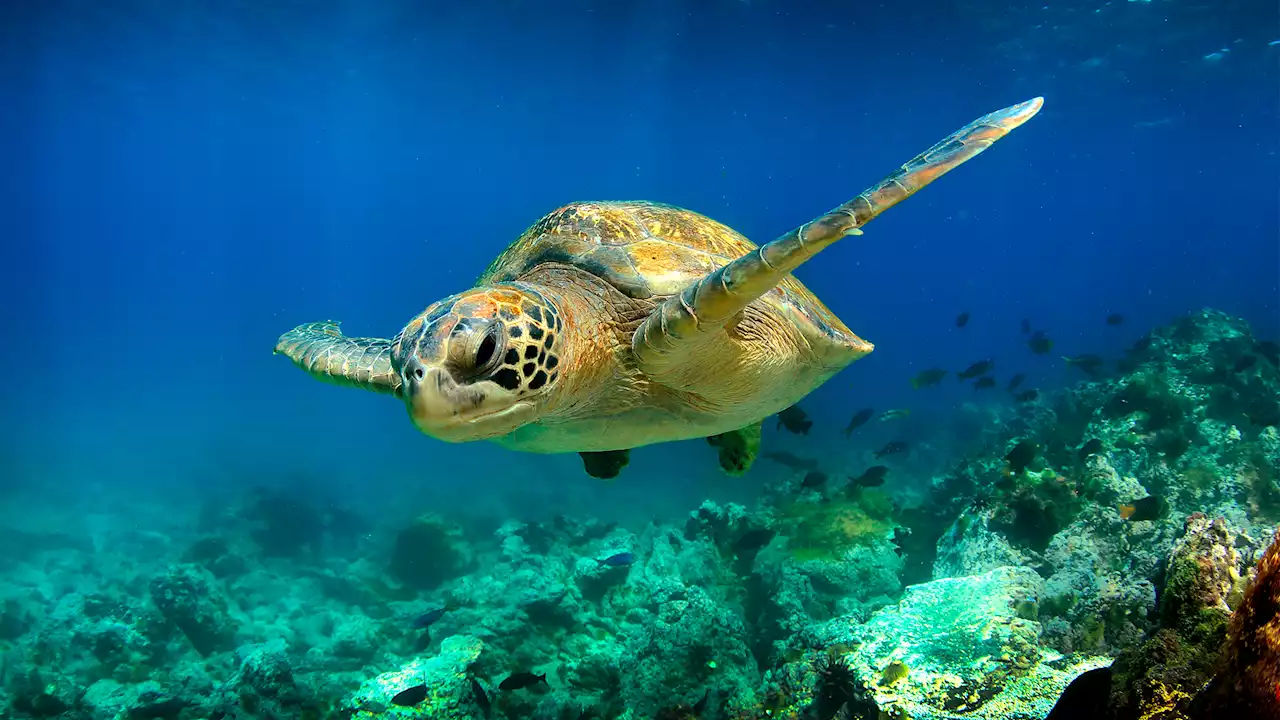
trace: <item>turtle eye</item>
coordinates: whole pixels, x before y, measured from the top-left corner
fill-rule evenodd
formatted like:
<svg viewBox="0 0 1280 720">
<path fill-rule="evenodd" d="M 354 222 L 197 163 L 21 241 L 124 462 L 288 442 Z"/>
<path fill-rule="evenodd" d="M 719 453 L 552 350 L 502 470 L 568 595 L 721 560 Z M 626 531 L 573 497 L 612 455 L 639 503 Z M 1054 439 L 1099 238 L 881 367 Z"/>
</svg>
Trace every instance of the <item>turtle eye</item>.
<svg viewBox="0 0 1280 720">
<path fill-rule="evenodd" d="M 485 366 L 492 360 L 496 350 L 496 346 L 497 342 L 493 332 L 489 331 L 483 338 L 477 350 L 475 360 L 475 367 L 480 368 Z"/>
<path fill-rule="evenodd" d="M 474 349 L 472 356 L 463 360 L 462 364 L 469 365 L 469 370 L 474 373 L 483 374 L 497 362 L 502 348 L 502 324 L 492 322 L 478 341 L 471 345 Z"/>
</svg>

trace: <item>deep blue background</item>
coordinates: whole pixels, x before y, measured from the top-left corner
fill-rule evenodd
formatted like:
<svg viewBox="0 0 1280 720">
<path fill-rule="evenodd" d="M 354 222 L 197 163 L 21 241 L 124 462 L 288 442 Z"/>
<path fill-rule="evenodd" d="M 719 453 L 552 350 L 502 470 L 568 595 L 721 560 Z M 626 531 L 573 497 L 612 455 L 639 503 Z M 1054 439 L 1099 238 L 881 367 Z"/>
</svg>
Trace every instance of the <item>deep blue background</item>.
<svg viewBox="0 0 1280 720">
<path fill-rule="evenodd" d="M 349 333 L 388 336 L 434 299 L 468 287 L 494 255 L 543 213 L 574 199 L 654 199 L 697 209 L 764 241 L 845 200 L 922 149 L 981 114 L 1040 94 L 1047 99 L 1038 119 L 797 274 L 877 350 L 804 402 L 820 421 L 809 439 L 769 438 L 861 454 L 876 437 L 844 443 L 838 431 L 861 405 L 916 408 L 916 418 L 941 418 L 975 393 L 949 379 L 939 391 L 912 393 L 906 379 L 934 363 L 955 369 L 992 356 L 1002 380 L 1022 370 L 1041 388 L 1076 380 L 1059 355 L 1091 351 L 1113 355 L 1153 326 L 1207 305 L 1247 318 L 1262 337 L 1277 336 L 1278 216 L 1276 14 L 1274 3 L 1014 3 L 596 2 L 411 3 L 87 2 L 5 3 L 0 41 L 0 218 L 4 335 L 0 468 L 5 485 L 128 495 L 290 481 L 396 511 L 455 505 L 479 511 L 594 505 L 601 513 L 679 513 L 705 495 L 747 494 L 752 483 L 723 479 L 702 443 L 639 451 L 629 472 L 611 486 L 583 478 L 576 458 L 515 455 L 486 444 L 449 446 L 418 435 L 394 400 L 318 384 L 269 352 L 278 334 L 303 321 L 339 318 Z M 1017 330 L 1025 316 L 1058 340 L 1053 355 L 1032 356 Z M 974 315 L 964 331 L 951 324 L 962 309 Z M 1102 322 L 1113 311 L 1127 315 L 1118 329 Z"/>
</svg>

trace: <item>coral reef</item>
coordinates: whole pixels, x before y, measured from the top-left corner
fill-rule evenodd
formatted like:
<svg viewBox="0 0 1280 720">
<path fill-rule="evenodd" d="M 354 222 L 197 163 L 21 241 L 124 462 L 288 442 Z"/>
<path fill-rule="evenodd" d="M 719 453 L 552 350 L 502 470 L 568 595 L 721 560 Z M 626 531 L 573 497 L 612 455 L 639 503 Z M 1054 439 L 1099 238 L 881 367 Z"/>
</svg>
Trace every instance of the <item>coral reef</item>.
<svg viewBox="0 0 1280 720">
<path fill-rule="evenodd" d="M 1279 539 L 1262 555 L 1280 517 L 1280 438 L 1275 407 L 1280 375 L 1270 350 L 1235 319 L 1205 311 L 1155 331 L 1129 352 L 1120 369 L 1026 403 L 965 409 L 976 449 L 927 473 L 897 469 L 882 488 L 807 469 L 777 470 L 752 504 L 704 502 L 679 522 L 623 526 L 585 517 L 463 525 L 439 515 L 422 515 L 403 525 L 380 525 L 292 490 L 258 488 L 155 533 L 117 526 L 96 533 L 17 531 L 1 534 L 0 714 L 19 720 L 42 718 L 217 720 L 360 718 L 735 718 L 1043 718 L 1075 676 L 1102 667 L 1079 687 L 1109 696 L 1118 720 L 1274 713 L 1278 661 Z M 759 433 L 749 430 L 713 441 L 727 464 L 744 469 L 759 448 Z"/>
<path fill-rule="evenodd" d="M 967 459 L 936 483 L 921 507 L 902 513 L 914 536 L 906 561 L 908 569 L 928 560 L 936 577 L 967 574 L 1005 562 L 1033 567 L 1046 577 L 1045 593 L 1039 604 L 1047 642 L 1060 651 L 1115 654 L 1142 641 L 1158 622 L 1157 597 L 1165 579 L 1164 564 L 1181 532 L 1183 519 L 1196 512 L 1223 518 L 1245 537 L 1266 537 L 1275 515 L 1271 504 L 1280 487 L 1280 440 L 1268 414 L 1257 411 L 1257 392 L 1274 399 L 1280 391 L 1280 374 L 1271 362 L 1240 363 L 1240 358 L 1261 348 L 1240 321 L 1206 310 L 1155 331 L 1138 343 L 1122 363 L 1125 375 L 1090 381 L 1024 406 L 988 456 Z M 1022 439 L 1030 439 L 1039 450 L 1024 473 L 1010 473 L 999 458 Z M 1155 517 L 1125 517 L 1125 505 L 1153 495 L 1168 509 Z M 930 536 L 938 539 L 933 547 L 923 544 Z"/>
<path fill-rule="evenodd" d="M 1040 629 L 1035 617 L 1035 599 L 1041 594 L 1043 582 L 1036 573 L 1025 568 L 999 567 L 981 575 L 943 579 L 907 588 L 899 604 L 879 610 L 864 623 L 840 617 L 818 631 L 827 643 L 855 647 L 848 655 L 850 666 L 884 714 L 921 720 L 965 718 L 1043 719 L 1067 684 L 1079 673 L 1111 663 L 1108 657 L 1064 656 L 1039 644 Z"/>
</svg>

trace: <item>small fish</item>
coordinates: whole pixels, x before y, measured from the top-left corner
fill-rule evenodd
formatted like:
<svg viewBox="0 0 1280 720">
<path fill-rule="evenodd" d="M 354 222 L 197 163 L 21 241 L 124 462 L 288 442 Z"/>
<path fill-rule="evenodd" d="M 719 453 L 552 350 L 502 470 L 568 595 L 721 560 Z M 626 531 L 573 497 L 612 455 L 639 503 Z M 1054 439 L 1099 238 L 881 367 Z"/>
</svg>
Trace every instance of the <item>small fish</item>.
<svg viewBox="0 0 1280 720">
<path fill-rule="evenodd" d="M 610 556 L 602 560 L 597 558 L 597 564 L 612 567 L 619 567 L 628 566 L 634 563 L 636 558 L 634 554 L 630 552 L 622 552 Z"/>
<path fill-rule="evenodd" d="M 889 468 L 883 465 L 877 465 L 869 468 L 860 475 L 850 480 L 850 485 L 855 488 L 876 487 L 884 484 Z"/>
<path fill-rule="evenodd" d="M 1042 355 L 1048 353 L 1052 350 L 1054 343 L 1043 331 L 1036 331 L 1027 343 L 1029 348 L 1033 353 Z"/>
<path fill-rule="evenodd" d="M 1007 386 L 1006 391 L 1011 393 L 1024 382 L 1027 376 L 1020 373 L 1013 376 L 1010 380 Z"/>
<path fill-rule="evenodd" d="M 442 618 L 447 613 L 458 609 L 458 604 L 451 600 L 443 607 L 432 610 L 422 614 L 415 618 L 411 624 L 411 629 L 426 629 Z"/>
<path fill-rule="evenodd" d="M 935 386 L 948 374 L 947 370 L 935 367 L 923 371 L 910 380 L 914 389 Z"/>
<path fill-rule="evenodd" d="M 488 696 L 483 687 L 473 675 L 470 682 L 476 704 L 481 710 L 485 717 L 489 717 L 491 713 L 491 705 Z"/>
<path fill-rule="evenodd" d="M 878 421 L 883 422 L 907 417 L 911 413 L 910 409 L 893 409 L 886 411 L 879 416 Z"/>
<path fill-rule="evenodd" d="M 995 379 L 990 376 L 982 376 L 974 383 L 974 390 L 989 389 L 995 387 L 996 383 Z"/>
<path fill-rule="evenodd" d="M 969 367 L 957 374 L 957 378 L 961 381 L 981 376 L 990 372 L 994 367 L 994 361 L 990 360 L 984 360 L 971 364 Z"/>
<path fill-rule="evenodd" d="M 1014 399 L 1019 403 L 1025 403 L 1033 401 L 1037 399 L 1039 395 L 1038 389 L 1030 389 L 1016 395 Z"/>
<path fill-rule="evenodd" d="M 1154 342 L 1154 338 L 1148 335 L 1137 340 L 1129 351 L 1136 354 L 1143 353 L 1150 349 Z"/>
<path fill-rule="evenodd" d="M 1067 364 L 1078 368 L 1087 374 L 1095 377 L 1105 362 L 1104 358 L 1095 354 L 1084 354 L 1079 356 L 1069 357 L 1064 356 L 1063 359 Z"/>
<path fill-rule="evenodd" d="M 892 441 L 887 444 L 881 449 L 873 454 L 878 459 L 884 456 L 904 452 L 909 448 L 908 444 L 903 441 Z"/>
<path fill-rule="evenodd" d="M 807 473 L 801 484 L 801 488 L 806 489 L 810 489 L 820 487 L 827 482 L 828 476 L 823 472 L 815 470 Z"/>
<path fill-rule="evenodd" d="M 844 430 L 844 434 L 847 438 L 852 432 L 867 422 L 874 415 L 874 409 L 870 408 L 864 408 L 853 415 L 849 423 Z"/>
<path fill-rule="evenodd" d="M 1103 447 L 1103 442 L 1099 439 L 1095 438 L 1089 440 L 1079 449 L 1078 454 L 1079 459 L 1083 460 L 1101 451 Z"/>
<path fill-rule="evenodd" d="M 1032 333 L 1032 325 L 1030 320 L 1025 318 L 1021 322 L 1020 329 L 1020 333 L 1026 335 Z"/>
<path fill-rule="evenodd" d="M 1255 365 L 1257 360 L 1257 356 L 1252 354 L 1240 358 L 1233 366 L 1233 370 L 1236 372 L 1242 372 L 1249 369 Z"/>
<path fill-rule="evenodd" d="M 756 528 L 746 532 L 733 543 L 732 548 L 735 553 L 745 553 L 758 551 L 769 544 L 773 539 L 777 533 L 773 530 L 765 528 Z"/>
<path fill-rule="evenodd" d="M 403 707 L 409 707 L 417 705 L 423 702 L 426 698 L 428 694 L 427 688 L 425 684 L 420 684 L 401 691 L 391 698 L 392 704 Z"/>
<path fill-rule="evenodd" d="M 817 461 L 808 458 L 804 458 L 785 451 L 767 451 L 761 454 L 763 457 L 783 465 L 794 470 L 802 470 L 807 471 L 817 469 L 818 465 Z"/>
<path fill-rule="evenodd" d="M 1167 502 L 1158 496 L 1148 496 L 1119 506 L 1119 513 L 1121 518 L 1133 522 L 1157 520 L 1165 515 L 1169 509 Z"/>
<path fill-rule="evenodd" d="M 1007 465 L 1006 469 L 1008 473 L 1014 475 L 1021 474 L 1035 459 L 1038 453 L 1038 445 L 1030 440 L 1023 440 L 1016 444 L 1005 457 Z"/>
<path fill-rule="evenodd" d="M 518 672 L 509 676 L 499 684 L 499 689 L 505 691 L 519 690 L 534 686 L 540 683 L 546 685 L 546 674 L 537 675 L 529 672 Z"/>
<path fill-rule="evenodd" d="M 778 420 L 777 427 L 785 429 L 794 434 L 807 435 L 813 424 L 808 418 L 807 413 L 797 405 L 794 405 L 785 409 L 777 414 Z"/>
<path fill-rule="evenodd" d="M 955 320 L 955 324 L 957 328 L 961 328 L 965 327 L 968 323 L 971 317 L 969 312 L 962 312 L 957 316 Z"/>
<path fill-rule="evenodd" d="M 1116 313 L 1108 316 L 1106 320 L 1107 325 L 1112 326 L 1116 326 L 1121 325 L 1124 321 L 1124 316 L 1120 314 Z"/>
</svg>

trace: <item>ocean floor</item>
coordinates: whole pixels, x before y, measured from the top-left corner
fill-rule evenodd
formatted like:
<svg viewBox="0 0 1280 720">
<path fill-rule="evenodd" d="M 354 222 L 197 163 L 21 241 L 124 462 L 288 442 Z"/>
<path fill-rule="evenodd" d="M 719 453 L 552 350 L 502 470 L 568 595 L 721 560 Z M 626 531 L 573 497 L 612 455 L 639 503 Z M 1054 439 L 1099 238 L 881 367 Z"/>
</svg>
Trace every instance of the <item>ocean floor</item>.
<svg viewBox="0 0 1280 720">
<path fill-rule="evenodd" d="M 184 513 L 162 508 L 125 524 L 107 510 L 69 522 L 32 507 L 0 528 L 0 717 L 105 720 L 299 718 L 669 718 L 866 718 L 1043 720 L 1061 700 L 1056 718 L 1092 713 L 1099 718 L 1263 717 L 1276 711 L 1280 672 L 1280 551 L 1272 547 L 1280 512 L 1280 357 L 1237 319 L 1205 310 L 1149 333 L 1121 358 L 1085 362 L 1079 385 L 990 408 L 977 449 L 914 483 L 816 476 L 799 463 L 748 505 L 703 502 L 677 523 L 626 527 L 587 516 L 486 528 L 438 514 L 390 527 L 296 493 L 264 488 Z"/>
</svg>

